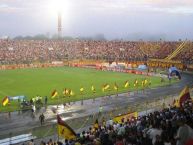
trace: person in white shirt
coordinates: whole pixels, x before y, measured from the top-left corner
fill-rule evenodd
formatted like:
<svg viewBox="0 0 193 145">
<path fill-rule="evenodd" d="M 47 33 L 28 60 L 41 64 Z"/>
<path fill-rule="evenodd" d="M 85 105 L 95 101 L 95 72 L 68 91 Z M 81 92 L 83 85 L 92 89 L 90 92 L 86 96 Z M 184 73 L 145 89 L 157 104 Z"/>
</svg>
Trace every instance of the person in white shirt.
<svg viewBox="0 0 193 145">
<path fill-rule="evenodd" d="M 189 126 L 186 124 L 185 125 L 185 121 L 181 119 L 179 123 L 180 127 L 178 129 L 176 138 L 177 142 L 176 145 L 184 145 L 189 139 L 193 139 L 193 129 Z"/>
<path fill-rule="evenodd" d="M 148 134 L 150 139 L 152 139 L 152 144 L 154 145 L 156 140 L 156 136 L 159 135 L 157 136 L 161 136 L 162 132 L 162 130 L 157 127 L 152 127 L 154 128 L 150 128 L 147 132 L 147 134 Z"/>
</svg>

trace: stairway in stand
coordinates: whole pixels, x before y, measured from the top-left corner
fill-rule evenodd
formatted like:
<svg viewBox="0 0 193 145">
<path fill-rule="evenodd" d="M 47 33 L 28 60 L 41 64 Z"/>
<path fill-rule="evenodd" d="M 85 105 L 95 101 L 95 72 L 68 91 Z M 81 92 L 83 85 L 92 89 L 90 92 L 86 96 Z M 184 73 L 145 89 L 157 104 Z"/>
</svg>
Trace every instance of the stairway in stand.
<svg viewBox="0 0 193 145">
<path fill-rule="evenodd" d="M 185 47 L 188 42 L 189 41 L 185 41 L 183 42 L 170 54 L 164 59 L 167 60 L 171 60 L 175 57 L 181 52 L 185 49 L 187 48 Z"/>
</svg>

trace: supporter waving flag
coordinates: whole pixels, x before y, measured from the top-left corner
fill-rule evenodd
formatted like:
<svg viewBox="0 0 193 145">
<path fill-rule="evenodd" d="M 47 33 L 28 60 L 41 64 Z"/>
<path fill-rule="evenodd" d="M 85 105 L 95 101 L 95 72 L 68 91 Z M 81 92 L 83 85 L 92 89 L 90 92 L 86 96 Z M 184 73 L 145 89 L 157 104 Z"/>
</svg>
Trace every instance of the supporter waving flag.
<svg viewBox="0 0 193 145">
<path fill-rule="evenodd" d="M 124 88 L 127 88 L 129 86 L 129 82 L 127 80 L 124 85 Z"/>
<path fill-rule="evenodd" d="M 145 77 L 144 84 L 146 87 L 148 85 L 148 81 Z"/>
<path fill-rule="evenodd" d="M 110 87 L 109 83 L 108 85 L 107 83 L 104 87 L 105 90 L 108 90 Z"/>
<path fill-rule="evenodd" d="M 54 90 L 51 95 L 52 100 L 53 99 L 57 96 L 58 96 L 58 92 L 55 90 Z"/>
<path fill-rule="evenodd" d="M 63 92 L 64 97 L 65 96 L 68 96 L 69 95 L 69 91 L 66 87 Z"/>
<path fill-rule="evenodd" d="M 75 93 L 71 90 L 73 89 L 69 89 L 69 96 L 73 96 L 74 94 Z"/>
<path fill-rule="evenodd" d="M 83 94 L 84 89 L 82 86 L 80 89 L 81 94 L 82 92 Z"/>
<path fill-rule="evenodd" d="M 91 89 L 91 90 L 94 94 L 96 92 L 95 88 L 92 84 Z"/>
<path fill-rule="evenodd" d="M 114 90 L 117 91 L 118 91 L 118 86 L 115 82 L 114 86 Z"/>
<path fill-rule="evenodd" d="M 74 139 L 76 139 L 76 134 L 73 129 L 69 126 L 68 125 L 65 121 L 64 122 L 58 114 L 57 116 L 57 124 L 58 132 L 58 136 L 69 140 Z"/>
<path fill-rule="evenodd" d="M 190 96 L 189 88 L 190 87 L 186 86 L 185 87 L 181 92 L 179 96 L 179 103 L 181 107 L 183 103 L 188 100 L 191 99 Z"/>
<path fill-rule="evenodd" d="M 94 125 L 92 126 L 96 129 L 100 128 L 99 127 L 98 119 L 96 119 Z"/>
<path fill-rule="evenodd" d="M 138 87 L 138 81 L 137 78 L 134 82 L 134 87 Z"/>
<path fill-rule="evenodd" d="M 2 101 L 2 105 L 5 106 L 9 103 L 9 98 L 6 96 Z"/>
<path fill-rule="evenodd" d="M 110 85 L 109 84 L 105 84 L 104 86 L 103 84 L 102 91 L 104 92 L 110 88 Z"/>
</svg>

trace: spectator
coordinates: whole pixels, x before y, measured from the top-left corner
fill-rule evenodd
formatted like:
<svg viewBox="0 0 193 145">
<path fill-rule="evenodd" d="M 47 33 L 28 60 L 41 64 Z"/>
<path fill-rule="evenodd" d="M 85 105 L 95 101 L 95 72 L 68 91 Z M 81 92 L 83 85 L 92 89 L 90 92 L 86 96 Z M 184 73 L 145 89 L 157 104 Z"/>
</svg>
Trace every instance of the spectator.
<svg viewBox="0 0 193 145">
<path fill-rule="evenodd" d="M 45 120 L 45 117 L 43 113 L 39 116 L 39 119 L 42 126 Z"/>
<path fill-rule="evenodd" d="M 193 139 L 193 129 L 189 126 L 187 124 L 186 125 L 184 120 L 182 117 L 179 122 L 180 127 L 178 129 L 176 138 L 177 142 L 176 145 L 183 145 L 188 141 L 191 139 Z"/>
</svg>

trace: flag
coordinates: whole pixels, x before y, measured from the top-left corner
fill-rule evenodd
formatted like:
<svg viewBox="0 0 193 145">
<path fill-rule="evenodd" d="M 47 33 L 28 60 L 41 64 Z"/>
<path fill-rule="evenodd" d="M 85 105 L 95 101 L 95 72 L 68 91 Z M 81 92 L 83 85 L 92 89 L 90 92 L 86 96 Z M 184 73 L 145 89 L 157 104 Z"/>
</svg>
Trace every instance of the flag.
<svg viewBox="0 0 193 145">
<path fill-rule="evenodd" d="M 82 86 L 80 89 L 80 92 L 83 92 L 84 90 L 84 88 Z"/>
<path fill-rule="evenodd" d="M 108 85 L 107 83 L 104 87 L 105 90 L 109 89 L 110 87 L 109 83 Z"/>
<path fill-rule="evenodd" d="M 51 97 L 52 99 L 56 97 L 57 95 L 58 97 L 58 92 L 55 90 L 54 90 L 51 95 Z"/>
<path fill-rule="evenodd" d="M 74 93 L 70 88 L 69 93 L 69 95 L 72 96 L 74 95 Z"/>
<path fill-rule="evenodd" d="M 62 120 L 60 116 L 58 114 L 57 116 L 57 121 L 58 135 L 61 137 L 69 140 L 74 139 L 76 138 L 76 134 L 72 128 L 66 124 L 66 122 Z"/>
<path fill-rule="evenodd" d="M 178 99 L 174 99 L 173 102 L 173 106 L 178 107 L 180 107 L 180 104 Z"/>
<path fill-rule="evenodd" d="M 178 99 L 175 100 L 174 98 L 173 105 L 173 106 L 178 107 L 180 107 L 180 104 Z"/>
<path fill-rule="evenodd" d="M 185 88 L 180 92 L 179 99 L 179 106 L 183 105 L 181 104 L 183 103 L 187 100 L 191 99 L 190 98 L 190 94 L 188 85 L 187 87 L 186 85 Z"/>
<path fill-rule="evenodd" d="M 125 89 L 126 88 L 129 86 L 129 82 L 127 80 L 124 85 Z"/>
<path fill-rule="evenodd" d="M 69 95 L 69 90 L 65 88 L 63 92 L 64 97 L 65 96 Z"/>
<path fill-rule="evenodd" d="M 138 85 L 138 80 L 136 79 L 134 83 L 134 87 L 137 87 Z"/>
<path fill-rule="evenodd" d="M 96 91 L 93 85 L 91 86 L 91 90 L 94 94 Z"/>
<path fill-rule="evenodd" d="M 5 106 L 9 103 L 9 98 L 6 96 L 2 101 L 2 105 Z"/>
<path fill-rule="evenodd" d="M 142 80 L 141 84 L 143 88 L 145 85 L 145 80 Z"/>
<path fill-rule="evenodd" d="M 102 88 L 103 93 L 105 90 L 103 85 Z"/>
<path fill-rule="evenodd" d="M 146 78 L 144 81 L 144 82 L 145 87 L 148 83 L 148 80 Z"/>
<path fill-rule="evenodd" d="M 114 90 L 118 91 L 118 86 L 115 82 L 114 86 Z"/>
<path fill-rule="evenodd" d="M 109 89 L 110 87 L 110 85 L 109 84 L 105 84 L 102 89 L 103 92 Z"/>
</svg>

